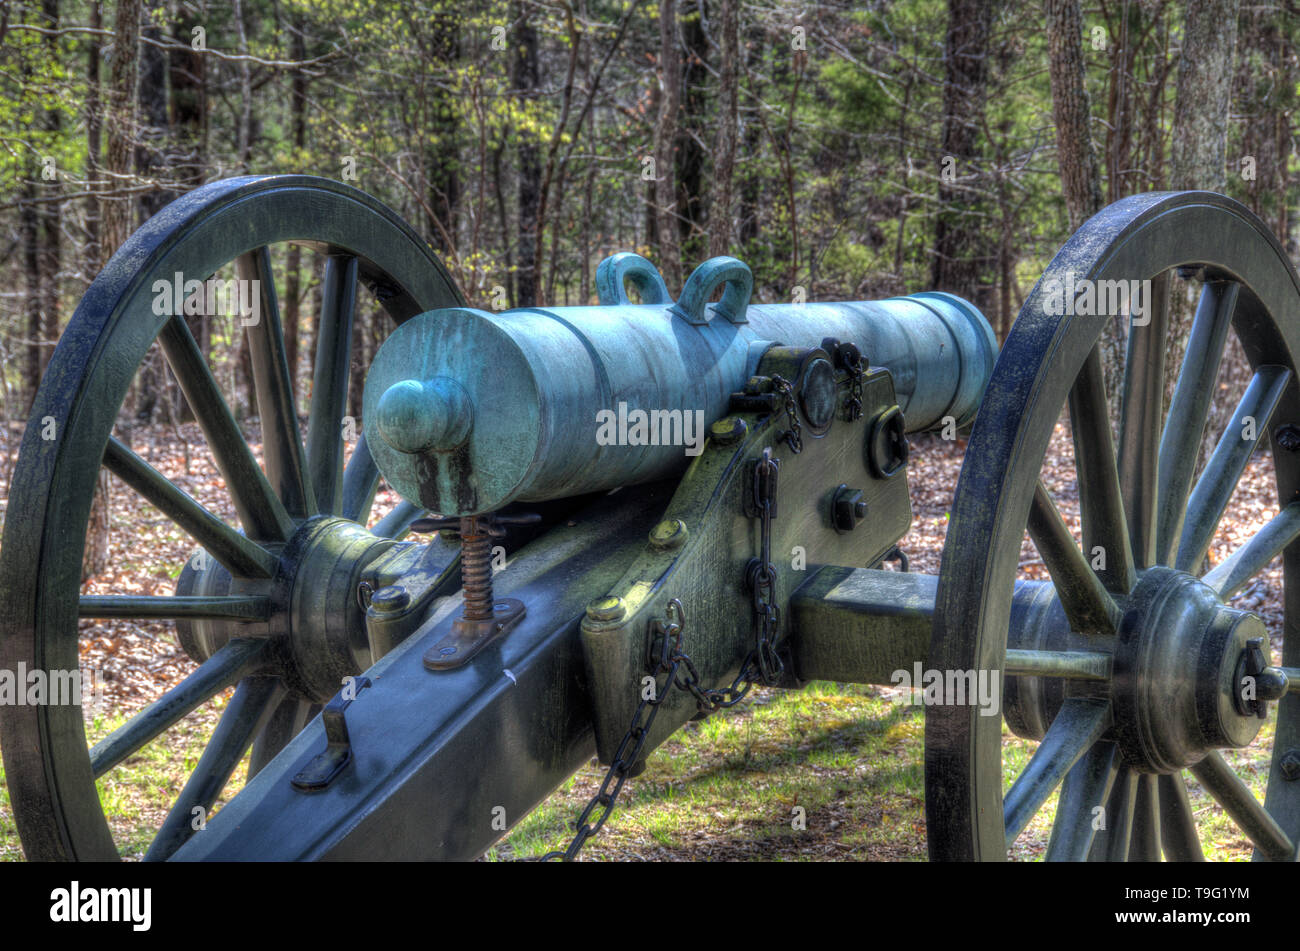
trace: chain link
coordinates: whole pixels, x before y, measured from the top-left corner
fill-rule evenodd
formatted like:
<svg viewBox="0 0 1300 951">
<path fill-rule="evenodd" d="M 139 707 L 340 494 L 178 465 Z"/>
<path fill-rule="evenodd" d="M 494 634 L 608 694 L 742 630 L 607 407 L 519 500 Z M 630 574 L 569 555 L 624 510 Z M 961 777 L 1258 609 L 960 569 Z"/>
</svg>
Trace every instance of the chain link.
<svg viewBox="0 0 1300 951">
<path fill-rule="evenodd" d="M 637 762 L 662 703 L 674 685 L 681 686 L 678 680 L 678 669 L 684 663 L 694 672 L 694 665 L 682 649 L 682 639 L 685 622 L 684 610 L 678 598 L 668 603 L 666 620 L 656 620 L 654 627 L 661 641 L 661 649 L 653 675 L 656 680 L 648 696 L 643 692 L 629 727 L 620 743 L 598 791 L 575 821 L 576 832 L 567 849 L 545 853 L 540 861 L 559 859 L 567 862 L 573 860 L 589 838 L 598 833 L 613 811 L 625 783 Z M 595 822 L 590 821 L 592 814 L 598 809 L 602 810 Z M 666 673 L 661 686 L 658 678 Z"/>
<path fill-rule="evenodd" d="M 755 669 L 765 684 L 773 685 L 784 675 L 784 666 L 775 650 L 781 618 L 776 595 L 776 571 L 771 559 L 771 525 L 775 515 L 775 498 L 779 461 L 773 457 L 770 447 L 765 447 L 761 457 L 755 464 L 753 482 L 754 506 L 760 521 L 760 555 L 747 566 L 746 579 L 752 596 L 754 647 L 742 668 L 742 677 L 747 667 Z"/>
<path fill-rule="evenodd" d="M 691 694 L 700 711 L 709 713 L 741 703 L 758 680 L 769 686 L 778 683 L 786 671 L 776 649 L 781 616 L 776 593 L 777 574 L 771 559 L 771 524 L 775 514 L 775 498 L 779 460 L 773 457 L 771 447 L 765 447 L 753 470 L 753 505 L 760 522 L 760 554 L 747 565 L 746 584 L 750 591 L 754 614 L 753 625 L 754 647 L 746 657 L 732 683 L 724 687 L 703 688 L 699 673 L 683 646 L 685 612 L 679 599 L 670 600 L 667 607 L 667 619 L 653 622 L 659 650 L 652 676 L 656 679 L 649 696 L 643 692 L 627 732 L 620 743 L 600 787 L 575 822 L 576 833 L 566 849 L 548 852 L 539 859 L 572 861 L 588 840 L 599 832 L 614 809 L 624 785 L 640 756 L 661 705 L 673 686 Z M 787 383 L 779 377 L 773 377 L 778 386 L 784 384 L 796 444 L 800 440 Z M 594 823 L 589 820 L 599 808 L 599 815 Z"/>
<path fill-rule="evenodd" d="M 790 428 L 778 437 L 785 440 L 792 452 L 798 455 L 802 450 L 802 431 L 798 416 L 793 390 L 791 382 L 780 376 L 774 374 L 771 378 L 774 390 L 782 401 L 782 407 L 788 419 Z"/>
<path fill-rule="evenodd" d="M 845 405 L 846 417 L 847 421 L 854 421 L 862 417 L 863 413 L 862 401 L 864 369 L 860 353 L 851 345 L 842 351 L 841 359 L 848 372 L 849 391 Z"/>
</svg>

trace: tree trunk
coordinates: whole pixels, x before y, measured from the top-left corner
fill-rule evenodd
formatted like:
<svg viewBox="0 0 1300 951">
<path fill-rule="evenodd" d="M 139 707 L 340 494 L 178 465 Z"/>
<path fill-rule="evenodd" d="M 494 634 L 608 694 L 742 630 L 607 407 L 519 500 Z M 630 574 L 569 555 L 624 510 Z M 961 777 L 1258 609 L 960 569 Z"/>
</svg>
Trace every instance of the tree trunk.
<svg viewBox="0 0 1300 951">
<path fill-rule="evenodd" d="M 541 185 L 541 169 L 538 144 L 534 133 L 526 129 L 519 132 L 518 156 L 519 174 L 518 188 L 519 248 L 515 306 L 528 307 L 538 305 L 539 273 L 539 255 L 537 222 Z M 515 19 L 518 24 L 512 78 L 516 94 L 525 104 L 526 110 L 537 94 L 540 85 L 537 32 L 530 19 L 528 3 L 515 3 Z"/>
<path fill-rule="evenodd" d="M 517 301 L 517 272 L 514 266 L 514 247 L 507 209 L 505 179 L 503 169 L 504 145 L 499 145 L 492 150 L 493 193 L 496 198 L 498 220 L 506 267 L 506 277 L 503 286 L 508 300 Z"/>
<path fill-rule="evenodd" d="M 179 13 L 173 28 L 175 45 L 167 50 L 171 95 L 170 104 L 171 144 L 174 178 L 186 191 L 203 183 L 205 172 L 207 108 L 205 58 L 192 48 L 191 20 Z"/>
<path fill-rule="evenodd" d="M 931 288 L 956 293 L 980 307 L 988 307 L 990 282 L 985 280 L 990 263 L 980 225 L 982 218 L 980 204 L 969 185 L 958 185 L 957 178 L 973 179 L 980 154 L 978 135 L 983 119 L 988 79 L 987 60 L 992 8 L 985 0 L 948 0 L 949 17 L 945 45 L 942 151 L 938 194 L 940 209 L 936 222 Z"/>
<path fill-rule="evenodd" d="M 137 78 L 139 66 L 138 46 L 141 12 L 141 0 L 119 0 L 115 21 L 114 54 L 111 61 L 110 82 L 105 96 L 106 170 L 109 176 L 108 189 L 120 187 L 130 173 L 134 133 Z M 83 579 L 104 572 L 108 564 L 110 512 L 109 485 L 106 470 L 102 471 L 92 503 L 83 556 Z M 105 200 L 101 210 L 100 259 L 106 262 L 128 236 L 130 232 L 132 204 L 129 198 L 109 198 Z"/>
<path fill-rule="evenodd" d="M 102 262 L 100 255 L 101 231 L 100 202 L 94 193 L 99 187 L 102 122 L 100 71 L 100 37 L 92 33 L 87 38 L 86 77 L 87 81 L 86 114 L 86 131 L 87 153 L 85 175 L 90 184 L 87 190 L 92 193 L 87 197 L 85 212 L 87 240 L 84 244 L 84 271 L 88 280 L 93 280 L 99 272 Z M 101 0 L 90 0 L 90 25 L 92 30 L 100 30 L 103 26 Z"/>
<path fill-rule="evenodd" d="M 758 175 L 746 173 L 743 161 L 739 185 L 738 242 L 742 255 L 748 253 L 748 246 L 759 238 L 760 232 L 760 215 L 761 193 Z M 759 154 L 761 146 L 760 138 L 761 124 L 751 117 L 744 125 L 742 133 L 743 147 L 739 152 L 746 162 L 752 162 Z M 746 78 L 751 76 L 751 65 L 761 69 L 762 57 L 758 24 L 750 24 L 747 30 L 745 72 Z M 751 88 L 752 93 L 758 92 Z"/>
<path fill-rule="evenodd" d="M 129 178 L 134 134 L 138 54 L 139 25 L 141 10 L 140 0 L 119 0 L 115 25 L 114 54 L 111 59 L 110 80 L 105 99 L 105 120 L 106 144 L 105 167 L 109 176 L 108 191 L 119 187 Z M 129 198 L 110 198 L 105 199 L 101 213 L 101 259 L 107 261 L 129 234 L 132 208 Z"/>
<path fill-rule="evenodd" d="M 738 0 L 722 0 L 719 18 L 721 67 L 719 71 L 718 92 L 719 105 L 714 152 L 713 177 L 713 200 L 709 215 L 709 257 L 730 254 L 732 231 L 732 190 L 738 129 L 737 59 L 738 55 Z"/>
<path fill-rule="evenodd" d="M 1091 136 L 1091 103 L 1086 87 L 1082 19 L 1078 0 L 1045 0 L 1051 94 L 1062 190 L 1072 233 L 1103 207 L 1101 175 Z M 1104 377 L 1106 381 L 1112 425 L 1118 424 L 1128 323 L 1119 315 L 1108 321 L 1100 344 Z"/>
<path fill-rule="evenodd" d="M 286 264 L 284 316 L 285 350 L 290 373 L 291 398 L 297 407 L 301 311 L 301 248 L 295 244 L 288 249 Z M 291 81 L 290 118 L 292 140 L 297 154 L 300 158 L 304 153 L 306 144 L 305 113 L 306 78 L 301 70 L 294 70 Z M 290 26 L 290 59 L 300 62 L 306 58 L 304 30 L 305 22 L 301 16 L 295 16 Z"/>
<path fill-rule="evenodd" d="M 1172 133 L 1170 186 L 1175 189 L 1204 189 L 1222 192 L 1226 187 L 1225 160 L 1233 61 L 1237 30 L 1238 0 L 1205 0 L 1188 4 L 1178 71 L 1175 117 Z M 1234 406 L 1250 375 L 1249 365 L 1231 333 L 1219 374 L 1219 383 L 1225 388 L 1210 410 L 1202 440 L 1199 463 L 1207 461 L 1227 420 L 1228 407 Z M 1167 356 L 1171 369 L 1181 366 L 1194 314 L 1194 305 L 1190 296 L 1197 282 L 1174 281 L 1171 286 Z M 1171 372 L 1166 380 L 1165 404 L 1171 399 L 1177 376 Z M 1188 293 L 1173 293 L 1175 287 Z"/>
<path fill-rule="evenodd" d="M 143 12 L 142 41 L 139 46 L 139 65 L 138 100 L 140 128 L 135 144 L 135 165 L 138 176 L 143 180 L 154 179 L 164 172 L 166 163 L 162 150 L 168 132 L 169 118 L 167 104 L 166 64 L 163 50 L 158 45 L 162 36 L 155 14 L 163 9 L 157 0 L 150 0 Z M 149 424 L 160 409 L 158 401 L 168 399 L 168 376 L 160 349 L 156 344 L 149 351 L 139 373 L 135 417 L 138 423 Z M 175 196 L 170 190 L 159 187 L 143 193 L 138 198 L 139 220 L 142 224 L 155 214 Z"/>
<path fill-rule="evenodd" d="M 660 34 L 659 79 L 661 94 L 655 141 L 655 197 L 659 258 L 659 267 L 670 289 L 679 289 L 682 284 L 682 265 L 677 216 L 676 159 L 675 152 L 681 91 L 681 72 L 677 30 L 676 0 L 660 0 L 659 22 Z"/>
<path fill-rule="evenodd" d="M 1102 207 L 1101 177 L 1091 136 L 1091 104 L 1085 85 L 1085 66 L 1082 53 L 1083 33 L 1082 20 L 1078 0 L 1047 0 L 1046 9 L 1051 95 L 1063 194 L 1072 232 Z"/>
<path fill-rule="evenodd" d="M 1178 73 L 1176 102 L 1171 151 L 1171 187 L 1175 189 L 1204 189 L 1222 191 L 1226 185 L 1225 168 L 1226 141 L 1233 59 L 1237 29 L 1238 0 L 1201 0 L 1188 4 Z"/>
<path fill-rule="evenodd" d="M 39 362 L 40 374 L 44 373 L 60 330 L 60 274 L 62 262 L 61 223 L 61 201 L 44 201 L 38 209 L 39 227 L 39 262 L 41 293 L 40 303 L 41 315 Z M 60 113 L 55 107 L 44 110 L 42 125 L 51 142 L 59 141 L 61 128 Z M 47 29 L 57 32 L 59 25 L 59 0 L 42 0 L 42 18 Z M 58 37 L 54 34 L 47 34 L 43 38 L 47 56 L 52 63 L 59 60 Z M 58 197 L 61 187 L 57 172 L 52 180 L 42 182 L 41 190 L 44 198 Z"/>
<path fill-rule="evenodd" d="M 684 264 L 694 265 L 707 253 L 708 237 L 705 231 L 705 197 L 704 174 L 706 155 L 702 145 L 709 133 L 706 93 L 708 45 L 702 22 L 702 0 L 696 0 L 694 7 L 680 22 L 685 52 L 681 83 L 679 117 L 676 148 L 676 211 L 679 241 Z"/>
<path fill-rule="evenodd" d="M 36 182 L 39 178 L 39 167 L 32 166 L 29 173 L 29 180 L 23 184 L 20 211 L 20 238 L 22 247 L 25 279 L 25 354 L 27 391 L 26 412 L 30 412 L 40 383 L 42 373 L 41 332 L 41 309 L 42 295 L 40 257 L 40 227 L 36 201 L 37 195 Z"/>
<path fill-rule="evenodd" d="M 171 178 L 182 192 L 198 187 L 205 178 L 207 143 L 207 98 L 205 57 L 192 47 L 192 20 L 183 6 L 178 6 L 173 26 L 173 45 L 167 49 L 167 66 L 170 90 L 169 117 L 170 131 L 168 153 Z M 170 374 L 165 374 L 169 416 L 185 421 L 192 419 L 192 414 Z M 199 314 L 185 318 L 205 357 L 211 353 L 212 320 Z"/>
<path fill-rule="evenodd" d="M 448 240 L 454 241 L 457 233 L 457 214 L 461 190 L 459 169 L 458 106 L 454 92 L 444 83 L 435 82 L 431 88 L 427 163 L 428 203 L 433 215 L 441 225 L 441 229 L 430 222 L 429 230 L 434 248 L 449 255 L 454 251 Z M 433 14 L 430 21 L 433 67 L 452 71 L 459 55 L 459 22 L 455 5 L 448 5 Z"/>
<path fill-rule="evenodd" d="M 240 59 L 237 65 L 237 72 L 239 83 L 239 102 L 240 110 L 236 133 L 236 142 L 237 164 L 242 175 L 249 172 L 254 134 L 253 127 L 254 122 L 251 66 L 247 59 Z M 233 0 L 233 11 L 238 40 L 237 50 L 242 57 L 246 57 L 249 52 L 243 0 Z"/>
</svg>

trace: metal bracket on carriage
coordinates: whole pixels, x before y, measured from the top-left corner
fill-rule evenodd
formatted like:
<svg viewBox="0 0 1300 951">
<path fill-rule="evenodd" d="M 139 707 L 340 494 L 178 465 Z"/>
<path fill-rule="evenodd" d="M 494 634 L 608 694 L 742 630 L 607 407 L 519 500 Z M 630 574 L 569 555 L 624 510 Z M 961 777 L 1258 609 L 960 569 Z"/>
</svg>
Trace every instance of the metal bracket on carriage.
<svg viewBox="0 0 1300 951">
<path fill-rule="evenodd" d="M 354 701 L 361 690 L 372 685 L 369 677 L 359 677 L 351 680 L 347 686 L 326 705 L 321 714 L 327 740 L 326 749 L 311 760 L 291 781 L 294 787 L 304 791 L 324 789 L 332 783 L 352 759 L 352 748 L 345 715 L 346 708 Z"/>
<path fill-rule="evenodd" d="M 426 668 L 437 671 L 453 669 L 463 666 L 492 641 L 520 622 L 526 610 L 522 602 L 513 598 L 495 599 L 492 586 L 492 539 L 504 536 L 507 526 L 533 524 L 542 520 L 538 513 L 521 513 L 506 515 L 488 513 L 456 518 L 428 518 L 416 520 L 411 527 L 414 532 L 453 531 L 461 537 L 461 576 L 464 598 L 462 612 L 453 622 L 452 630 L 426 651 L 422 660 Z"/>
<path fill-rule="evenodd" d="M 430 605 L 439 598 L 454 593 L 459 584 L 460 544 L 440 533 L 425 544 L 401 542 L 364 567 L 358 586 L 358 604 L 366 613 L 366 630 L 373 662 L 377 661 L 417 630 L 428 616 Z"/>
</svg>

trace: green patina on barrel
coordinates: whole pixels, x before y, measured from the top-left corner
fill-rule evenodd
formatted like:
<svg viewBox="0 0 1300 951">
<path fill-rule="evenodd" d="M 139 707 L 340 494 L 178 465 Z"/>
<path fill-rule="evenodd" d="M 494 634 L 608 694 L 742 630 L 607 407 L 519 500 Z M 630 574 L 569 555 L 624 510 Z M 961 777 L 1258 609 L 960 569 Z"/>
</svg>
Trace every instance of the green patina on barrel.
<svg viewBox="0 0 1300 951">
<path fill-rule="evenodd" d="M 731 394 L 742 389 L 764 352 L 774 345 L 813 348 L 829 337 L 857 344 L 872 366 L 889 369 L 909 433 L 942 427 L 950 419 L 959 429 L 971 422 L 994 363 L 997 348 L 990 326 L 974 307 L 954 296 L 934 293 L 870 302 L 751 304 L 749 268 L 734 258 L 714 258 L 695 270 L 677 301 L 670 304 L 661 277 L 645 259 L 623 253 L 603 261 L 596 281 L 602 302 L 596 306 L 519 309 L 496 313 L 461 307 L 427 312 L 399 326 L 376 354 L 365 387 L 364 417 L 368 443 L 382 474 L 399 493 L 429 510 L 452 516 L 494 511 L 512 500 L 538 501 L 660 479 L 680 473 L 703 446 L 708 425 L 726 414 Z M 631 304 L 624 287 L 629 284 L 651 303 Z M 707 302 L 721 288 L 719 303 Z"/>
</svg>

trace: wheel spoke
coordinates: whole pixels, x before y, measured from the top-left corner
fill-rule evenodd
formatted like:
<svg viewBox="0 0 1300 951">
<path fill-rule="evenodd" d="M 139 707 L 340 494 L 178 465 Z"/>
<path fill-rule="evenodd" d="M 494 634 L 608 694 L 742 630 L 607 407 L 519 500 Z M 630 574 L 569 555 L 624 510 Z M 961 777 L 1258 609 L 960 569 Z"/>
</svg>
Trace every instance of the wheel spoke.
<svg viewBox="0 0 1300 951">
<path fill-rule="evenodd" d="M 1098 741 L 1109 723 L 1109 705 L 1103 702 L 1077 698 L 1066 700 L 1033 756 L 1004 799 L 1004 824 L 1008 849 L 1078 760 Z"/>
<path fill-rule="evenodd" d="M 1079 489 L 1084 548 L 1089 557 L 1099 547 L 1106 558 L 1098 573 L 1109 590 L 1128 593 L 1136 582 L 1132 553 L 1122 498 L 1099 347 L 1093 346 L 1069 395 L 1069 405 Z"/>
<path fill-rule="evenodd" d="M 1205 469 L 1192 492 L 1178 546 L 1176 568 L 1194 572 L 1208 550 L 1223 514 L 1258 442 L 1255 438 L 1245 439 L 1245 433 L 1262 434 L 1291 377 L 1290 369 L 1274 366 L 1264 366 L 1255 373 Z"/>
<path fill-rule="evenodd" d="M 219 722 L 198 763 L 145 855 L 145 861 L 165 861 L 195 833 L 194 820 L 200 818 L 204 821 L 257 733 L 261 730 L 286 691 L 277 678 L 255 677 L 242 680 Z"/>
<path fill-rule="evenodd" d="M 1003 672 L 1008 676 L 1054 677 L 1073 680 L 1105 681 L 1110 678 L 1112 659 L 1110 654 L 1099 651 L 1052 651 L 1008 649 Z"/>
<path fill-rule="evenodd" d="M 1231 768 L 1217 751 L 1213 751 L 1190 769 L 1202 785 L 1262 853 L 1270 859 L 1283 860 L 1293 858 L 1295 847 L 1286 833 L 1258 801 L 1252 792 Z"/>
<path fill-rule="evenodd" d="M 1225 601 L 1241 590 L 1249 581 L 1265 569 L 1269 563 L 1300 535 L 1300 502 L 1293 502 L 1285 507 L 1275 516 L 1248 542 L 1202 578 Z"/>
<path fill-rule="evenodd" d="M 1161 836 L 1165 856 L 1171 861 L 1205 861 L 1204 854 L 1201 847 L 1185 783 L 1180 772 L 1159 776 L 1159 785 Z"/>
<path fill-rule="evenodd" d="M 203 548 L 235 577 L 252 578 L 272 578 L 277 562 L 273 555 L 211 513 L 117 439 L 111 436 L 104 457 L 104 465 L 115 475 L 183 529 Z"/>
<path fill-rule="evenodd" d="M 1129 533 L 1137 569 L 1156 564 L 1157 465 L 1158 437 L 1161 426 L 1168 313 L 1169 276 L 1166 271 L 1152 281 L 1151 318 L 1146 326 L 1130 326 L 1122 404 L 1119 462 L 1120 484 L 1128 520 Z"/>
<path fill-rule="evenodd" d="M 1046 861 L 1069 861 L 1080 862 L 1086 859 L 1096 831 L 1097 809 L 1103 809 L 1116 776 L 1118 753 L 1114 743 L 1100 742 L 1093 745 L 1065 777 L 1050 838 L 1045 857 Z"/>
<path fill-rule="evenodd" d="M 1138 777 L 1129 857 L 1131 861 L 1159 862 L 1162 856 L 1161 837 L 1161 811 L 1157 788 L 1157 775 L 1146 774 Z"/>
<path fill-rule="evenodd" d="M 1128 860 L 1135 811 L 1138 774 L 1129 767 L 1120 766 L 1101 816 L 1105 827 L 1096 832 L 1088 857 L 1088 861 L 1124 862 Z"/>
<path fill-rule="evenodd" d="M 294 518 L 303 518 L 316 513 L 315 499 L 305 465 L 291 376 L 280 317 L 269 248 L 263 247 L 237 258 L 236 269 L 240 280 L 255 282 L 260 309 L 256 320 L 246 330 L 262 432 L 262 445 L 267 475 L 288 513 Z"/>
<path fill-rule="evenodd" d="M 93 747 L 89 753 L 94 776 L 98 778 L 222 690 L 239 681 L 256 669 L 269 642 L 265 639 L 236 638 L 228 642 L 183 680 Z"/>
<path fill-rule="evenodd" d="M 368 519 L 378 485 L 379 475 L 377 467 L 368 448 L 364 434 L 360 437 L 346 468 L 343 483 L 343 517 L 364 524 Z"/>
<path fill-rule="evenodd" d="M 403 499 L 389 513 L 379 520 L 373 528 L 372 533 L 382 538 L 401 539 L 408 533 L 411 524 L 417 519 L 424 515 L 424 510 Z"/>
<path fill-rule="evenodd" d="M 205 435 L 247 535 L 256 540 L 285 541 L 293 531 L 293 522 L 272 489 L 251 451 L 221 394 L 220 389 L 183 318 L 175 315 L 165 325 L 159 339 L 165 355 L 183 393 Z"/>
<path fill-rule="evenodd" d="M 307 441 L 307 457 L 311 483 L 315 488 L 318 507 L 321 512 L 337 514 L 342 502 L 342 427 L 349 385 L 349 372 L 357 277 L 357 258 L 349 256 L 329 256 L 325 266 Z"/>
<path fill-rule="evenodd" d="M 1057 593 L 1073 630 L 1086 633 L 1114 634 L 1120 618 L 1119 609 L 1079 549 L 1040 478 L 1036 484 L 1028 521 L 1028 530 L 1051 575 Z"/>
<path fill-rule="evenodd" d="M 1157 556 L 1161 563 L 1168 563 L 1174 554 L 1174 546 L 1182 530 L 1185 503 L 1194 473 L 1226 339 L 1238 298 L 1239 284 L 1231 281 L 1208 281 L 1203 285 L 1200 299 L 1189 335 L 1186 352 L 1169 410 L 1159 448 L 1159 503 Z"/>
<path fill-rule="evenodd" d="M 81 595 L 78 607 L 79 617 L 102 619 L 157 619 L 263 621 L 269 617 L 270 601 L 266 596 L 103 596 Z"/>
</svg>

